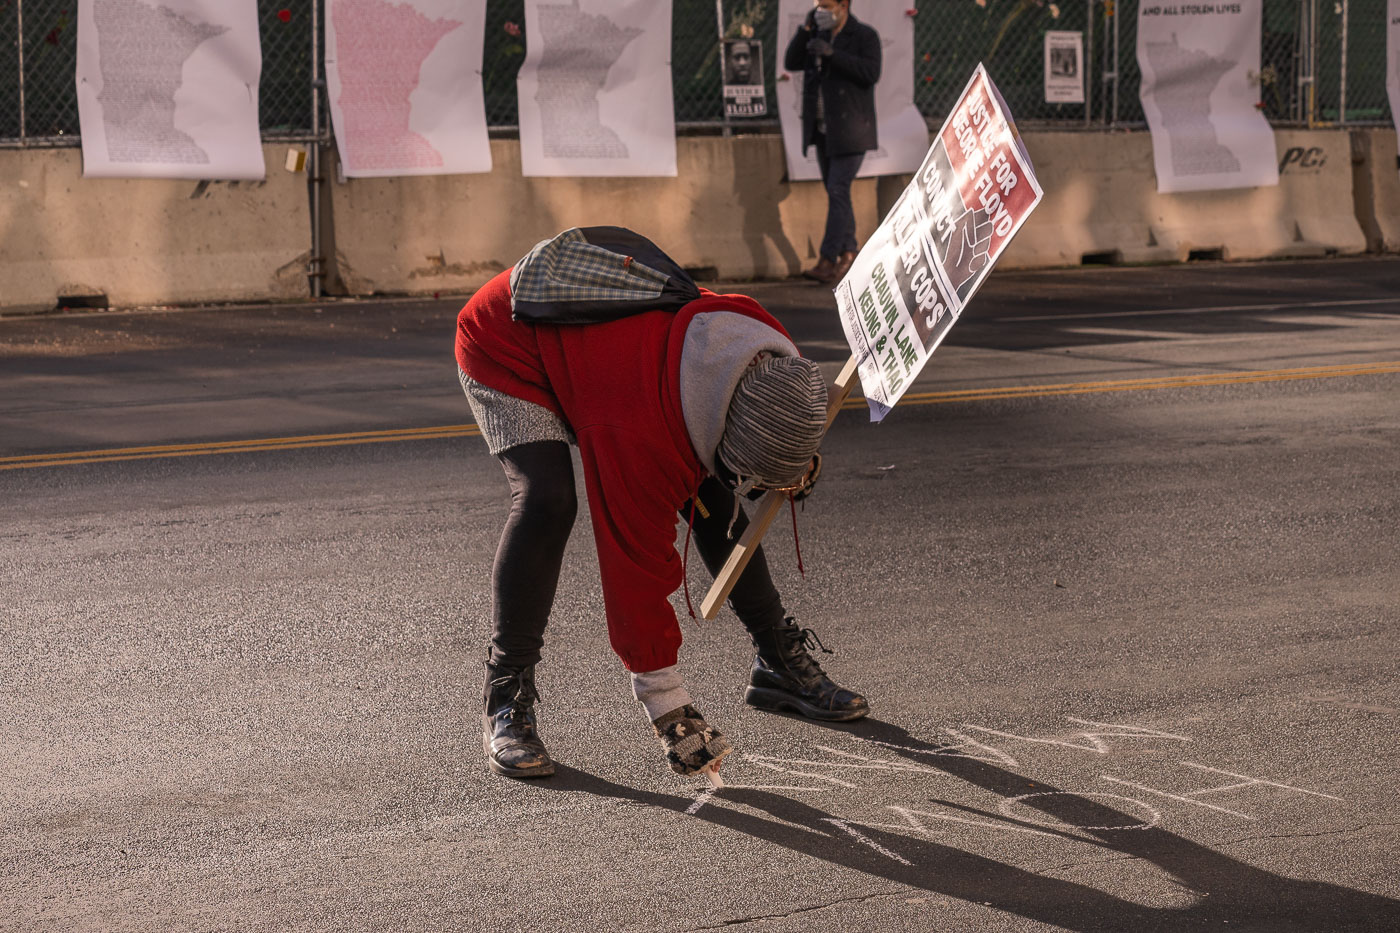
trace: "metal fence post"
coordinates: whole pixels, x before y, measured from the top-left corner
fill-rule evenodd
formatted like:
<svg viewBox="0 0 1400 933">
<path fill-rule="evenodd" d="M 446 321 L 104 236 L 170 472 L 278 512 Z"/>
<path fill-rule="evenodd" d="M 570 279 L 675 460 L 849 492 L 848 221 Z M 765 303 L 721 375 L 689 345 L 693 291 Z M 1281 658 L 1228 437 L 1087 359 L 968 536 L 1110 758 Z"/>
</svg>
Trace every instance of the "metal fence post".
<svg viewBox="0 0 1400 933">
<path fill-rule="evenodd" d="M 1316 82 L 1319 45 L 1318 40 L 1318 29 L 1319 5 L 1316 0 L 1309 0 L 1311 19 L 1310 35 L 1311 39 L 1309 78 L 1308 111 L 1308 123 L 1310 127 L 1317 125 L 1317 89 Z"/>
<path fill-rule="evenodd" d="M 1338 120 L 1340 125 L 1346 125 L 1347 121 L 1346 109 L 1347 97 L 1348 36 L 1349 18 L 1349 0 L 1341 0 L 1341 40 L 1340 63 L 1339 98 Z"/>
<path fill-rule="evenodd" d="M 24 41 L 23 0 L 16 0 L 18 68 L 19 133 L 22 146 L 26 137 L 25 69 L 24 64 Z"/>
<path fill-rule="evenodd" d="M 1094 46 L 1094 33 L 1095 29 L 1094 12 L 1095 0 L 1086 0 L 1087 8 L 1086 18 L 1087 46 L 1085 51 L 1084 62 L 1085 71 L 1084 80 L 1086 98 L 1085 103 L 1085 128 L 1092 126 L 1093 87 L 1092 74 Z"/>
<path fill-rule="evenodd" d="M 1118 5 L 1118 0 L 1112 0 L 1113 4 L 1113 70 L 1111 75 L 1112 81 L 1112 105 L 1113 123 L 1117 125 L 1119 116 L 1119 71 L 1121 63 L 1119 14 Z"/>
<path fill-rule="evenodd" d="M 725 28 L 723 8 L 723 0 L 715 0 L 718 34 L 717 52 L 718 56 L 718 65 L 721 81 L 721 89 L 725 78 L 724 42 L 725 34 Z M 732 134 L 731 119 L 728 113 L 728 109 L 724 108 L 722 119 L 723 123 L 722 135 L 729 138 Z"/>
<path fill-rule="evenodd" d="M 311 248 L 307 268 L 308 282 L 312 298 L 322 297 L 325 270 L 325 261 L 322 252 L 322 233 L 321 200 L 322 195 L 320 99 L 320 24 L 319 19 L 320 5 L 314 1 L 311 5 L 311 70 L 312 138 L 310 144 L 310 180 Z"/>
<path fill-rule="evenodd" d="M 1118 0 L 1104 0 L 1105 20 L 1105 35 L 1103 51 L 1103 71 L 1101 77 L 1104 93 L 1102 105 L 1103 121 L 1104 125 L 1117 125 L 1118 121 L 1119 49 Z M 1112 28 L 1109 32 L 1110 20 Z"/>
<path fill-rule="evenodd" d="M 1315 83 L 1317 46 L 1316 27 L 1316 18 L 1317 10 L 1315 0 L 1301 0 L 1299 14 L 1299 64 L 1297 81 L 1298 99 L 1295 111 L 1295 118 L 1309 126 L 1315 125 Z"/>
<path fill-rule="evenodd" d="M 1113 14 L 1113 6 L 1114 0 L 1103 0 L 1103 9 L 1104 39 L 1101 54 L 1101 69 L 1100 80 L 1102 87 L 1102 99 L 1100 103 L 1101 123 L 1105 125 L 1110 125 L 1114 122 L 1113 117 L 1109 110 L 1110 97 L 1108 84 L 1114 69 L 1111 65 L 1109 58 L 1112 46 L 1109 30 L 1109 19 Z"/>
</svg>

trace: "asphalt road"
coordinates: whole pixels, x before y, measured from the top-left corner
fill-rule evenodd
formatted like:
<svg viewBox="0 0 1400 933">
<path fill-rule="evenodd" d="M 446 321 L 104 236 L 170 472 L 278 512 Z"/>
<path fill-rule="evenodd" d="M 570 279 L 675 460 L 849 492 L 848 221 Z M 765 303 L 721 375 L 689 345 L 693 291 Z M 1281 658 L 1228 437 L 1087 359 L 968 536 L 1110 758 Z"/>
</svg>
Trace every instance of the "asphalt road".
<svg viewBox="0 0 1400 933">
<path fill-rule="evenodd" d="M 703 710 L 736 744 L 719 793 L 669 773 L 606 640 L 589 522 L 576 526 L 541 672 L 543 735 L 563 767 L 547 782 L 513 783 L 485 771 L 477 723 L 491 556 L 506 508 L 504 478 L 471 427 L 449 353 L 457 298 L 0 318 L 0 930 L 1132 930 L 1382 931 L 1400 928 L 1400 634 L 1400 260 L 1365 260 L 995 274 L 903 403 L 879 426 L 852 410 L 836 420 L 821 488 L 798 517 L 805 577 L 798 576 L 789 524 L 776 525 L 767 548 L 789 607 L 833 649 L 826 669 L 872 699 L 869 720 L 835 728 L 746 710 L 741 700 L 750 654 L 733 615 L 685 625 L 682 666 Z M 834 371 L 846 357 L 828 292 L 791 283 L 740 286 L 778 313 L 808 353 Z M 693 559 L 690 588 L 697 601 L 709 580 Z"/>
</svg>

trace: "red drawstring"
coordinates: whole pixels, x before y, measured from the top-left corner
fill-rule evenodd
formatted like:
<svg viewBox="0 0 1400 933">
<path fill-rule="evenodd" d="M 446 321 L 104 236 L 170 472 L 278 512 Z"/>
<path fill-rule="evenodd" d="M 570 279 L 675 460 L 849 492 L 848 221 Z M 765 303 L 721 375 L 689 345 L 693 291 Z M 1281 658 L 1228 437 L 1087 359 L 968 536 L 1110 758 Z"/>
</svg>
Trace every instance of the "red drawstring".
<svg viewBox="0 0 1400 933">
<path fill-rule="evenodd" d="M 805 571 L 803 565 L 798 535 L 796 513 L 795 497 L 789 495 L 790 510 L 792 516 L 793 534 L 799 572 L 803 579 L 805 579 Z"/>
<path fill-rule="evenodd" d="M 695 512 L 695 504 L 698 493 L 698 488 L 696 494 L 691 497 L 690 510 L 683 556 L 683 586 L 689 615 L 693 619 L 697 618 L 691 600 L 688 587 L 688 553 Z"/>
</svg>

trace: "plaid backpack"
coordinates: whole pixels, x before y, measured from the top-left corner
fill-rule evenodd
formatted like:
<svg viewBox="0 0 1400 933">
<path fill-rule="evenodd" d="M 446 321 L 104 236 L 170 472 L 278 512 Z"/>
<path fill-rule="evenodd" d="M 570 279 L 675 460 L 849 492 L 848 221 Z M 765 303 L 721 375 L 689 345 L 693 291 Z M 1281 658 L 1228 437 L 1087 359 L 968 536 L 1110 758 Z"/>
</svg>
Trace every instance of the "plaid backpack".
<svg viewBox="0 0 1400 933">
<path fill-rule="evenodd" d="M 648 239 L 626 228 L 611 226 L 571 228 L 538 244 L 514 266 L 510 279 L 513 319 L 530 323 L 573 324 L 599 323 L 653 310 L 675 311 L 701 295 L 690 275 Z"/>
</svg>

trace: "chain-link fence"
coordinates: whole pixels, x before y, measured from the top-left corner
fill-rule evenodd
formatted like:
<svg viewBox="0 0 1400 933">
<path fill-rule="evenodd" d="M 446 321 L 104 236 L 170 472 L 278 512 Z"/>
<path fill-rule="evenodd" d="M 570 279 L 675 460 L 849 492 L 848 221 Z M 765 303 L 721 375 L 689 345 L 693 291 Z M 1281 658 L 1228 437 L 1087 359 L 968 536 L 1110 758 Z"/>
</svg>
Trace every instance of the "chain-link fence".
<svg viewBox="0 0 1400 933">
<path fill-rule="evenodd" d="M 916 9 L 915 24 L 915 101 L 930 122 L 939 124 L 978 62 L 985 62 L 1020 124 L 1112 126 L 1142 124 L 1135 36 L 1138 0 L 858 0 L 852 5 L 858 18 L 863 4 L 895 2 Z M 1265 0 L 1258 79 L 1260 109 L 1276 124 L 1389 123 L 1390 113 L 1385 88 L 1386 0 Z M 77 0 L 0 0 L 0 144 L 60 145 L 77 141 L 78 123 L 75 81 Z M 780 33 L 777 0 L 673 0 L 672 75 L 677 126 L 684 132 L 724 126 L 719 35 L 743 36 L 761 43 L 770 114 L 774 112 L 782 53 L 789 37 Z M 261 122 L 265 139 L 308 139 L 318 125 L 313 87 L 325 0 L 257 0 L 262 47 Z M 507 133 L 517 125 L 516 79 L 527 44 L 524 0 L 487 0 L 484 38 L 483 80 L 488 125 Z M 1047 104 L 1043 89 L 1045 32 L 1078 31 L 1084 35 L 1086 103 Z M 776 120 L 735 120 L 733 126 L 772 129 Z"/>
<path fill-rule="evenodd" d="M 1386 0 L 1264 0 L 1260 68 L 1256 76 L 1260 109 L 1274 125 L 1389 124 L 1390 114 L 1386 92 Z M 1141 77 L 1136 58 L 1135 28 L 1140 0 L 1101 0 L 1095 4 L 1095 41 L 1118 45 L 1116 81 L 1111 52 L 1091 65 L 1091 75 L 1112 94 L 1117 83 L 1117 106 L 1094 114 L 1102 122 L 1132 124 L 1144 122 L 1138 91 Z"/>
<path fill-rule="evenodd" d="M 315 135 L 313 131 L 318 124 L 324 127 L 324 118 L 316 120 L 316 108 L 321 102 L 313 93 L 313 76 L 319 80 L 321 56 L 317 48 L 323 37 L 324 0 L 294 3 L 283 0 L 258 0 L 258 17 L 263 59 L 259 96 L 259 118 L 264 138 L 285 139 L 304 139 Z"/>
<path fill-rule="evenodd" d="M 78 143 L 79 125 L 75 76 L 77 49 L 77 0 L 0 0 L 0 143 L 32 145 L 62 145 Z M 306 139 L 314 136 L 315 114 L 313 103 L 313 48 L 319 39 L 324 0 L 257 0 L 263 66 L 260 84 L 260 122 L 265 139 Z"/>
</svg>

